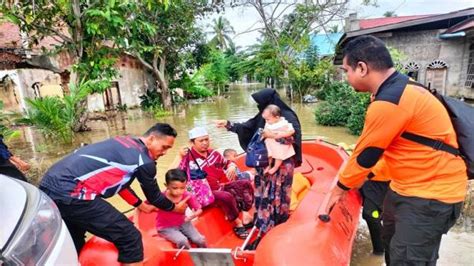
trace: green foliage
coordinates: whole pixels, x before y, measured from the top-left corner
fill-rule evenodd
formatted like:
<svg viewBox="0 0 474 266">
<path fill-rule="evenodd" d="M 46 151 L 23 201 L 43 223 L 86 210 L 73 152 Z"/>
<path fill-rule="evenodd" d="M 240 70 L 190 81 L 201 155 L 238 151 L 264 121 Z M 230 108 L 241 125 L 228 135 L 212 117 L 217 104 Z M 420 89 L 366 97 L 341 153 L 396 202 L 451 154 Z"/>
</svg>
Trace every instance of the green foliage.
<svg viewBox="0 0 474 266">
<path fill-rule="evenodd" d="M 347 83 L 339 82 L 335 82 L 332 86 L 328 87 L 331 89 L 327 93 L 326 97 L 326 101 L 322 103 L 317 106 L 315 114 L 316 120 L 319 124 L 329 126 L 345 126 L 351 113 L 350 108 L 353 103 L 355 96 L 355 94 L 352 89 Z"/>
<path fill-rule="evenodd" d="M 224 17 L 221 16 L 216 19 L 213 19 L 213 24 L 208 26 L 212 27 L 211 28 L 210 34 L 214 35 L 210 41 L 210 45 L 219 49 L 224 50 L 235 47 L 231 37 L 230 38 L 230 34 L 234 34 L 235 32 L 229 21 Z"/>
<path fill-rule="evenodd" d="M 156 107 L 158 108 L 153 108 L 146 110 L 151 113 L 152 113 L 154 118 L 157 119 L 159 119 L 168 116 L 172 114 L 171 112 L 166 110 L 161 107 Z"/>
<path fill-rule="evenodd" d="M 387 11 L 382 15 L 385 17 L 397 17 L 397 13 L 396 15 L 395 11 Z"/>
<path fill-rule="evenodd" d="M 365 120 L 366 111 L 370 102 L 370 95 L 366 93 L 357 93 L 355 98 L 355 102 L 351 105 L 350 110 L 350 115 L 346 125 L 352 135 L 360 135 L 362 132 Z"/>
<path fill-rule="evenodd" d="M 151 108 L 162 108 L 161 96 L 160 95 L 155 89 L 148 89 L 143 95 L 139 96 L 140 100 L 140 105 L 143 110 L 147 110 Z"/>
<path fill-rule="evenodd" d="M 229 75 L 228 70 L 229 66 L 225 56 L 222 52 L 216 50 L 212 52 L 210 62 L 202 67 L 200 71 L 203 75 L 206 81 L 218 92 L 222 91 L 224 87 L 229 81 Z"/>
<path fill-rule="evenodd" d="M 59 42 L 56 49 L 50 50 L 46 46 L 44 52 L 54 54 L 65 51 L 73 55 L 76 62 L 73 68 L 77 75 L 79 84 L 86 80 L 109 81 L 115 77 L 117 73 L 114 65 L 119 54 L 118 50 L 111 44 L 106 44 L 106 41 L 113 41 L 116 45 L 123 40 L 115 37 L 119 35 L 127 20 L 125 15 L 128 11 L 126 2 L 114 1 L 92 1 L 80 0 L 76 1 L 66 0 L 56 1 L 38 0 L 30 1 L 18 1 L 13 4 L 3 0 L 0 10 L 8 20 L 19 26 L 22 31 L 26 32 L 31 40 L 28 44 L 33 45 L 46 38 L 54 36 Z M 94 87 L 94 91 L 100 91 L 108 87 L 103 82 Z"/>
<path fill-rule="evenodd" d="M 228 65 L 227 70 L 230 81 L 240 81 L 245 73 L 240 69 L 239 64 L 246 59 L 244 53 L 234 51 L 236 50 L 234 49 L 229 49 L 223 54 L 225 54 L 226 60 Z"/>
<path fill-rule="evenodd" d="M 168 85 L 170 78 L 186 70 L 189 66 L 186 61 L 190 58 L 189 54 L 193 52 L 203 41 L 203 35 L 200 29 L 196 25 L 197 20 L 213 10 L 214 4 L 207 1 L 197 0 L 184 1 L 180 0 L 171 2 L 168 6 L 159 2 L 152 2 L 152 4 L 146 4 L 141 1 L 128 1 L 130 14 L 133 19 L 129 19 L 127 24 L 123 31 L 122 38 L 127 42 L 121 47 L 134 56 L 140 59 L 144 67 L 153 73 L 154 78 L 158 81 L 161 91 L 161 101 L 165 108 L 169 108 L 171 103 L 171 96 Z"/>
<path fill-rule="evenodd" d="M 242 55 L 243 60 L 241 60 L 235 64 L 235 68 L 241 73 L 254 77 L 259 81 L 265 81 L 270 78 L 272 78 L 275 80 L 279 80 L 284 74 L 284 68 L 282 64 L 278 58 L 279 54 L 279 49 L 273 45 L 268 41 L 264 41 L 261 43 L 257 44 L 250 47 L 245 55 Z"/>
<path fill-rule="evenodd" d="M 315 117 L 318 124 L 330 126 L 346 126 L 349 130 L 351 134 L 358 135 L 362 134 L 366 112 L 370 102 L 370 95 L 366 93 L 357 93 L 353 91 L 350 85 L 344 82 L 332 82 L 324 89 L 318 91 L 316 95 L 320 100 L 325 100 L 316 108 Z M 389 47 L 389 50 L 395 65 L 398 71 L 403 71 L 401 62 L 405 59 L 405 55 L 398 50 Z"/>
<path fill-rule="evenodd" d="M 31 124 L 35 125 L 46 137 L 58 137 L 64 142 L 69 142 L 73 139 L 73 134 L 71 126 L 69 122 L 62 111 L 65 109 L 65 105 L 59 97 L 46 97 L 39 99 L 27 99 L 27 102 L 31 110 L 28 114 L 28 118 Z"/>
<path fill-rule="evenodd" d="M 327 90 L 325 93 L 325 101 L 318 105 L 315 112 L 315 117 L 318 124 L 329 126 L 346 126 L 349 130 L 351 134 L 360 135 L 362 131 L 364 123 L 366 111 L 370 101 L 370 97 L 369 94 L 356 93 L 347 83 L 341 82 L 334 82 Z"/>
<path fill-rule="evenodd" d="M 10 126 L 12 122 L 11 123 L 10 117 L 11 115 L 6 113 L 3 109 L 4 109 L 4 105 L 3 101 L 0 100 L 0 135 L 7 141 L 20 135 L 20 132 L 11 128 Z"/>
<path fill-rule="evenodd" d="M 302 99 L 304 95 L 310 94 L 314 94 L 319 91 L 324 91 L 333 81 L 333 77 L 335 73 L 335 69 L 332 64 L 331 60 L 320 60 L 312 55 L 308 55 L 305 60 L 295 64 L 291 65 L 289 72 L 289 80 L 296 95 Z"/>
<path fill-rule="evenodd" d="M 74 135 L 73 128 L 84 112 L 85 107 L 81 104 L 88 94 L 87 86 L 91 85 L 86 83 L 79 86 L 70 85 L 70 89 L 71 93 L 63 98 L 55 97 L 47 97 L 36 99 L 26 99 L 29 108 L 27 116 L 23 121 L 27 122 L 37 127 L 46 137 L 53 138 L 57 138 L 66 143 L 72 142 Z"/>
<path fill-rule="evenodd" d="M 213 91 L 207 88 L 205 84 L 205 78 L 201 70 L 197 72 L 191 76 L 186 73 L 184 73 L 181 79 L 172 82 L 170 85 L 171 88 L 180 88 L 184 90 L 189 98 L 193 99 L 204 98 L 209 97 L 213 95 Z"/>
<path fill-rule="evenodd" d="M 402 62 L 406 59 L 406 55 L 402 52 L 392 47 L 388 47 L 388 49 L 392 58 L 394 65 L 397 71 L 404 73 L 407 71 L 403 68 L 403 66 Z"/>
<path fill-rule="evenodd" d="M 74 62 L 72 69 L 75 85 L 88 93 L 102 92 L 109 88 L 113 79 L 117 76 L 116 62 L 122 51 L 117 48 L 125 45 L 126 41 L 122 33 L 129 20 L 129 1 L 106 1 L 68 0 L 53 1 L 43 0 L 26 0 L 24 1 L 2 1 L 0 12 L 10 21 L 19 26 L 21 31 L 28 34 L 30 46 L 38 44 L 43 39 L 52 37 L 59 42 L 53 50 L 49 47 L 41 47 L 44 54 L 58 54 L 62 52 L 72 55 Z M 81 131 L 86 129 L 86 100 L 84 96 L 81 103 L 74 102 L 75 106 L 70 108 L 71 114 L 74 118 L 66 119 L 63 115 L 59 116 L 50 113 L 51 117 L 57 119 L 51 122 L 53 126 L 49 131 L 46 126 L 40 126 L 45 133 L 57 132 L 63 140 L 68 141 L 72 140 L 72 135 L 69 131 L 70 126 L 75 131 Z M 33 113 L 38 121 L 49 116 L 45 112 L 53 112 L 54 109 L 67 103 L 70 99 L 66 97 L 60 100 L 45 99 L 44 102 L 32 100 L 31 107 L 39 109 Z M 77 124 L 72 126 L 68 124 L 71 119 Z M 47 125 L 42 122 L 38 125 Z"/>
</svg>

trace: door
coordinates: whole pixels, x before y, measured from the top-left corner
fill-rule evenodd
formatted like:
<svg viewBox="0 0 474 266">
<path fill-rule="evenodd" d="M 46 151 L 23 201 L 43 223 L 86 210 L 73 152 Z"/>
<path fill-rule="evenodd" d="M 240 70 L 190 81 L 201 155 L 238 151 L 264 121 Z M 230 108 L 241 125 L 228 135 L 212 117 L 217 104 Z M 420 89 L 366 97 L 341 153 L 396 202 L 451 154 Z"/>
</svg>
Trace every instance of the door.
<svg viewBox="0 0 474 266">
<path fill-rule="evenodd" d="M 107 111 L 111 110 L 115 110 L 118 105 L 121 105 L 121 99 L 119 86 L 118 82 L 112 82 L 111 87 L 109 88 L 103 93 L 105 109 Z"/>
<path fill-rule="evenodd" d="M 446 93 L 446 80 L 447 68 L 440 68 L 432 69 L 428 68 L 426 72 L 426 78 L 425 85 L 431 88 L 435 89 L 439 92 L 441 92 L 444 96 Z"/>
</svg>

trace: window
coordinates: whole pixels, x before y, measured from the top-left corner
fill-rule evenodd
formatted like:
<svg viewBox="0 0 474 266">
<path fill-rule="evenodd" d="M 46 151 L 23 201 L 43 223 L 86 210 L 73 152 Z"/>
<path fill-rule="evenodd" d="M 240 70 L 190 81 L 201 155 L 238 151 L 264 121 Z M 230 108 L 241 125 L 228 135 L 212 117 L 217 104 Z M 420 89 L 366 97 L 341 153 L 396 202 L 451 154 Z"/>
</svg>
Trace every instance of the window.
<svg viewBox="0 0 474 266">
<path fill-rule="evenodd" d="M 466 88 L 474 88 L 474 43 L 472 43 L 469 47 L 469 53 L 468 58 L 467 75 L 465 85 Z"/>
<path fill-rule="evenodd" d="M 446 82 L 447 68 L 448 66 L 444 61 L 440 60 L 433 60 L 428 66 L 427 68 L 425 81 L 425 85 L 429 87 L 430 88 L 435 89 L 442 93 L 444 96 L 446 93 Z"/>
<path fill-rule="evenodd" d="M 420 68 L 418 64 L 417 63 L 412 61 L 412 62 L 407 63 L 404 67 L 404 68 L 407 72 L 407 75 L 416 81 L 418 81 L 418 73 Z"/>
</svg>

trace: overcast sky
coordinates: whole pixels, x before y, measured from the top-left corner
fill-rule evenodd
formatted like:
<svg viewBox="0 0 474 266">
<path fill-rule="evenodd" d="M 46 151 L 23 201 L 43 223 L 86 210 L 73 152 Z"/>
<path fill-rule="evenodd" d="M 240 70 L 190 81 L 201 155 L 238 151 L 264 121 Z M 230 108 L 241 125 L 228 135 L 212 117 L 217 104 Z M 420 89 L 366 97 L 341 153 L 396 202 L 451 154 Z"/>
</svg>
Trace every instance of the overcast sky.
<svg viewBox="0 0 474 266">
<path fill-rule="evenodd" d="M 358 18 L 367 18 L 382 17 L 386 11 L 394 11 L 399 16 L 426 14 L 439 14 L 467 8 L 474 7 L 474 0 L 415 0 L 377 0 L 377 7 L 371 6 L 365 6 L 361 5 L 362 0 L 351 0 L 350 3 L 348 13 L 358 12 Z M 227 8 L 225 12 L 212 16 L 201 22 L 203 27 L 211 22 L 213 18 L 220 16 L 225 16 L 230 22 L 237 34 L 234 38 L 235 45 L 243 47 L 256 43 L 259 36 L 258 31 L 242 34 L 238 34 L 251 29 L 261 27 L 259 20 L 259 16 L 253 8 Z"/>
</svg>

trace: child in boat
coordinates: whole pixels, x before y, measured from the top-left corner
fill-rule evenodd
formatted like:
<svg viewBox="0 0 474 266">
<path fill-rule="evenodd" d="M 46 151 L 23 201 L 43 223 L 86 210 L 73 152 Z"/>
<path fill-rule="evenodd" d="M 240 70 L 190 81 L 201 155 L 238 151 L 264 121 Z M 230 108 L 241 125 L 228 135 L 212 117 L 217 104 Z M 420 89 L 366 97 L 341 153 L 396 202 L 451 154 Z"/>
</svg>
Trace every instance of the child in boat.
<svg viewBox="0 0 474 266">
<path fill-rule="evenodd" d="M 180 213 L 158 209 L 157 213 L 156 224 L 157 230 L 160 236 L 176 244 L 178 248 L 183 248 L 187 249 L 191 248 L 189 240 L 201 248 L 207 247 L 205 238 L 197 230 L 193 225 L 191 221 L 202 213 L 202 210 L 200 205 L 194 197 L 194 196 L 186 191 L 187 175 L 185 171 L 178 169 L 171 169 L 165 174 L 166 186 L 166 190 L 162 193 L 170 200 L 177 203 L 185 199 L 187 199 L 188 206 L 194 211 L 190 216 Z"/>
<path fill-rule="evenodd" d="M 262 116 L 266 122 L 264 129 L 266 131 L 270 131 L 272 137 L 268 137 L 265 139 L 265 143 L 267 150 L 270 164 L 263 173 L 272 175 L 277 172 L 283 161 L 295 155 L 295 151 L 292 144 L 295 131 L 291 123 L 288 122 L 285 118 L 281 116 L 281 111 L 278 106 L 271 104 L 266 107 L 262 113 Z"/>
<path fill-rule="evenodd" d="M 245 171 L 241 171 L 237 166 L 235 162 L 236 162 L 237 151 L 233 149 L 225 149 L 223 153 L 224 158 L 229 162 L 228 167 L 230 166 L 234 166 L 236 170 L 236 179 L 239 180 L 246 180 L 253 181 L 256 174 L 254 169 Z"/>
</svg>

